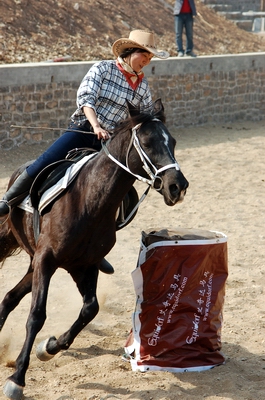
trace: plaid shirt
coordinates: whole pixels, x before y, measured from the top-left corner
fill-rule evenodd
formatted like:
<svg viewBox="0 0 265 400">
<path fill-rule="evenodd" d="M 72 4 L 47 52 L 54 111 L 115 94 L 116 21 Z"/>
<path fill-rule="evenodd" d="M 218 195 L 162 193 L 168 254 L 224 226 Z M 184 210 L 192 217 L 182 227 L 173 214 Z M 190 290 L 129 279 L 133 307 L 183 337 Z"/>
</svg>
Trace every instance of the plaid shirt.
<svg viewBox="0 0 265 400">
<path fill-rule="evenodd" d="M 102 61 L 93 65 L 83 79 L 77 92 L 77 109 L 70 119 L 76 123 L 84 123 L 87 119 L 81 108 L 87 106 L 93 108 L 100 124 L 106 130 L 114 128 L 116 124 L 125 119 L 129 116 L 126 101 L 139 108 L 141 112 L 148 112 L 152 110 L 152 100 L 150 91 L 146 77 L 142 80 L 137 88 L 134 91 L 127 82 L 125 77 L 118 69 L 114 60 L 109 61 Z"/>
</svg>

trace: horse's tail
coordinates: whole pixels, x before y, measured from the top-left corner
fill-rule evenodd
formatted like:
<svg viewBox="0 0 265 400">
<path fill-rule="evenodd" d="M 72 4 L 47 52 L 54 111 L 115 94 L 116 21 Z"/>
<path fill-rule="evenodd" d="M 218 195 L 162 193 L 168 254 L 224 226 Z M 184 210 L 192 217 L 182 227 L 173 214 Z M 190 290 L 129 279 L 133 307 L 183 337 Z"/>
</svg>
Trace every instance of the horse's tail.
<svg viewBox="0 0 265 400">
<path fill-rule="evenodd" d="M 4 222 L 3 224 L 0 224 L 0 268 L 2 267 L 6 259 L 7 258 L 13 255 L 17 254 L 22 250 L 11 230 L 8 223 Z M 9 188 L 17 177 L 20 174 L 24 171 L 26 167 L 32 163 L 34 161 L 31 161 L 24 164 L 17 169 L 12 175 L 9 182 L 8 187 Z"/>
<path fill-rule="evenodd" d="M 1 225 L 0 226 L 0 267 L 2 267 L 6 259 L 7 258 L 15 254 L 17 254 L 22 250 L 19 245 L 8 224 L 9 223 L 5 223 Z"/>
</svg>

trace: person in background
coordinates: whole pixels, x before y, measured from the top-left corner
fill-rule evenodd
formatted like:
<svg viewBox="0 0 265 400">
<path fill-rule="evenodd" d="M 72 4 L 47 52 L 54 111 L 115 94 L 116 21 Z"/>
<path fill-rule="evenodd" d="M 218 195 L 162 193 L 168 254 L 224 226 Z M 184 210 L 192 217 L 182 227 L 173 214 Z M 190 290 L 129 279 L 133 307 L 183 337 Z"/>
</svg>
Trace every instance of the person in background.
<svg viewBox="0 0 265 400">
<path fill-rule="evenodd" d="M 178 57 L 183 57 L 185 53 L 185 55 L 191 57 L 196 57 L 196 55 L 193 51 L 193 18 L 197 15 L 196 8 L 194 0 L 176 0 L 175 3 L 173 12 L 175 21 L 176 45 L 177 44 Z M 185 28 L 186 40 L 186 50 L 184 51 L 182 38 L 183 34 L 183 28 Z"/>
<path fill-rule="evenodd" d="M 85 147 L 92 148 L 98 151 L 101 149 L 101 140 L 106 140 L 110 138 L 110 131 L 121 121 L 129 117 L 127 101 L 142 112 L 151 112 L 153 105 L 150 90 L 147 80 L 144 76 L 142 69 L 149 64 L 153 56 L 164 59 L 169 56 L 168 52 L 156 49 L 153 33 L 140 30 L 135 30 L 129 33 L 129 38 L 121 38 L 115 41 L 111 48 L 116 60 L 104 60 L 96 63 L 92 66 L 83 79 L 77 92 L 77 109 L 71 116 L 68 128 L 50 147 L 31 164 L 27 167 L 8 190 L 0 201 L 0 218 L 8 216 L 12 206 L 20 204 L 22 193 L 26 197 L 35 178 L 48 165 L 65 158 L 68 152 L 73 149 Z M 114 273 L 113 267 L 107 264 L 103 259 L 100 270 L 107 273 Z"/>
</svg>

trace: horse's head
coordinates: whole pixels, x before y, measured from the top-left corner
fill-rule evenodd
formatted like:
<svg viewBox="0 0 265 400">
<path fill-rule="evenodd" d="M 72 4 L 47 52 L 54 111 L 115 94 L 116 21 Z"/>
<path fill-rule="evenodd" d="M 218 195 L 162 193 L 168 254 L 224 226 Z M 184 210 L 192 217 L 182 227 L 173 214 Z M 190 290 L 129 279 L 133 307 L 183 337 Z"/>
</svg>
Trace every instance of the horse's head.
<svg viewBox="0 0 265 400">
<path fill-rule="evenodd" d="M 134 109 L 130 109 L 131 118 L 134 126 L 132 130 L 133 139 L 133 143 L 135 150 L 133 156 L 129 158 L 127 163 L 129 168 L 136 174 L 146 178 L 147 182 L 159 192 L 163 195 L 166 204 L 172 206 L 183 200 L 189 184 L 181 171 L 179 166 L 174 156 L 174 151 L 176 143 L 175 139 L 173 138 L 164 124 L 165 120 L 164 109 L 160 99 L 154 103 L 153 113 L 151 115 L 141 114 Z M 139 156 L 141 160 L 139 164 Z"/>
</svg>

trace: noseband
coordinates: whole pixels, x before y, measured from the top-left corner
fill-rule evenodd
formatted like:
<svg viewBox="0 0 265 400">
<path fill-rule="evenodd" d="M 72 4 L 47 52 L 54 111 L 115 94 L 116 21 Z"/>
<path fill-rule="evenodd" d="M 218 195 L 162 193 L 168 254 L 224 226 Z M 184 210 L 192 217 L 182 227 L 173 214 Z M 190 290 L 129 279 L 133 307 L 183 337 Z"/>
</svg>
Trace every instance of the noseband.
<svg viewBox="0 0 265 400">
<path fill-rule="evenodd" d="M 102 142 L 102 146 L 105 152 L 108 157 L 122 168 L 135 177 L 139 180 L 147 184 L 159 192 L 163 187 L 163 183 L 162 178 L 158 175 L 166 170 L 171 168 L 175 168 L 176 170 L 180 170 L 179 164 L 177 162 L 169 164 L 164 166 L 159 169 L 157 169 L 148 156 L 142 148 L 139 140 L 137 136 L 137 133 L 140 128 L 142 124 L 141 123 L 132 128 L 132 134 L 130 142 L 127 150 L 126 159 L 126 165 L 119 162 L 116 158 L 111 155 L 104 142 Z M 129 154 L 132 147 L 134 147 L 138 154 L 143 164 L 143 168 L 151 179 L 148 179 L 132 172 L 129 167 L 128 162 Z M 158 119 L 154 119 L 151 121 L 159 121 Z"/>
</svg>

